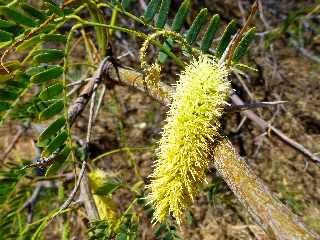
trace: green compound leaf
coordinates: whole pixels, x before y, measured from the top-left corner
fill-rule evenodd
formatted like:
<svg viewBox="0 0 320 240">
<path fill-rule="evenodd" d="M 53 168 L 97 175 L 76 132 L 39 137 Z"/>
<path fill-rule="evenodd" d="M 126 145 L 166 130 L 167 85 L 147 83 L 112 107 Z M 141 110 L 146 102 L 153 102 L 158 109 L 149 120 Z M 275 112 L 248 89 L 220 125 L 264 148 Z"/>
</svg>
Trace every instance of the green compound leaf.
<svg viewBox="0 0 320 240">
<path fill-rule="evenodd" d="M 150 22 L 153 18 L 157 12 L 160 6 L 161 0 L 150 0 L 150 2 L 149 2 L 145 11 L 143 17 L 144 18 L 146 22 Z"/>
<path fill-rule="evenodd" d="M 36 51 L 35 50 L 33 60 L 38 63 L 46 63 L 54 61 L 60 60 L 64 57 L 64 53 L 62 50 L 54 49 L 41 49 Z"/>
<path fill-rule="evenodd" d="M 128 11 L 130 6 L 130 0 L 122 0 L 121 3 L 121 5 L 125 11 Z"/>
<path fill-rule="evenodd" d="M 41 91 L 40 95 L 39 96 L 41 100 L 49 100 L 55 98 L 62 93 L 63 89 L 63 85 L 61 83 L 57 83 L 48 87 Z"/>
<path fill-rule="evenodd" d="M 231 40 L 232 35 L 236 33 L 236 21 L 232 20 L 227 26 L 225 29 L 224 34 L 223 32 L 222 38 L 217 48 L 216 54 L 215 54 L 218 59 L 220 59 L 222 56 L 227 47 Z"/>
<path fill-rule="evenodd" d="M 0 13 L 4 15 L 14 22 L 18 24 L 20 24 L 29 27 L 34 27 L 37 25 L 35 21 L 32 19 L 24 15 L 17 11 L 5 6 L 0 6 Z"/>
<path fill-rule="evenodd" d="M 0 102 L 0 112 L 5 111 L 9 109 L 10 109 L 10 104 L 6 102 Z"/>
<path fill-rule="evenodd" d="M 53 123 L 52 123 L 42 132 L 38 138 L 38 144 L 43 145 L 44 142 L 53 136 L 63 127 L 64 127 L 66 121 L 64 116 L 57 118 Z"/>
<path fill-rule="evenodd" d="M 59 65 L 44 65 L 42 66 L 38 66 L 29 68 L 26 70 L 26 74 L 30 76 L 32 76 L 39 73 L 52 68 L 57 66 Z"/>
<path fill-rule="evenodd" d="M 198 13 L 198 14 L 192 24 L 186 35 L 186 39 L 187 43 L 192 44 L 196 39 L 201 29 L 201 28 L 205 21 L 208 13 L 208 10 L 205 8 Z"/>
<path fill-rule="evenodd" d="M 43 152 L 42 154 L 45 156 L 48 156 L 53 153 L 53 152 L 59 148 L 64 144 L 68 137 L 68 135 L 66 131 L 63 131 L 54 138 Z"/>
<path fill-rule="evenodd" d="M 256 28 L 254 27 L 250 29 L 245 33 L 240 42 L 236 48 L 233 54 L 232 60 L 235 62 L 238 62 L 242 56 L 244 56 L 248 50 L 248 48 L 250 44 L 254 39 L 255 38 Z"/>
<path fill-rule="evenodd" d="M 14 92 L 19 92 L 21 89 L 26 87 L 26 86 L 24 82 L 14 81 L 16 80 L 11 80 L 6 83 L 7 84 L 6 87 L 7 90 L 10 90 Z"/>
<path fill-rule="evenodd" d="M 12 22 L 6 20 L 0 19 L 0 28 L 7 28 L 15 26 L 16 24 Z"/>
<path fill-rule="evenodd" d="M 0 89 L 0 100 L 3 101 L 12 101 L 17 99 L 18 98 L 18 94 L 12 91 L 4 90 L 5 89 Z"/>
<path fill-rule="evenodd" d="M 33 56 L 41 54 L 57 54 L 55 55 L 63 56 L 64 54 L 63 50 L 57 49 L 47 48 L 43 48 L 45 49 L 40 49 L 36 50 L 33 52 Z"/>
<path fill-rule="evenodd" d="M 5 61 L 4 66 L 8 69 L 10 70 L 8 71 L 13 71 L 19 68 L 20 66 L 20 62 L 17 60 L 11 60 L 6 62 Z M 0 67 L 0 75 L 5 74 L 7 74 L 6 70 L 1 66 Z"/>
<path fill-rule="evenodd" d="M 162 29 L 165 25 L 170 8 L 171 2 L 171 0 L 162 0 L 162 1 L 158 16 L 156 23 L 156 27 Z"/>
<path fill-rule="evenodd" d="M 36 83 L 41 83 L 54 79 L 58 78 L 63 72 L 63 68 L 60 66 L 56 66 L 49 69 L 36 74 L 31 77 L 31 82 Z"/>
<path fill-rule="evenodd" d="M 190 9 L 191 3 L 190 5 L 190 0 L 184 0 L 184 1 L 179 8 L 176 14 L 171 27 L 171 30 L 176 32 L 180 32 L 181 29 L 189 11 L 190 11 Z M 158 57 L 158 61 L 161 65 L 162 64 L 166 61 L 167 57 L 167 54 L 162 51 L 161 50 Z M 169 50 L 170 50 L 173 43 L 173 40 L 169 38 L 169 39 L 165 40 L 167 41 L 162 45 Z"/>
<path fill-rule="evenodd" d="M 54 162 L 51 166 L 49 166 L 46 172 L 45 176 L 51 176 L 56 175 L 63 165 L 65 161 L 68 157 L 72 149 L 67 146 L 66 145 L 58 155 Z"/>
<path fill-rule="evenodd" d="M 50 0 L 43 0 L 49 9 L 51 13 L 55 13 L 60 16 L 63 16 L 64 14 L 64 13 L 56 3 Z"/>
<path fill-rule="evenodd" d="M 11 41 L 13 38 L 13 34 L 0 29 L 0 42 L 4 42 Z"/>
<path fill-rule="evenodd" d="M 41 40 L 46 42 L 61 43 L 65 44 L 67 42 L 67 38 L 64 35 L 60 34 L 45 34 L 47 35 L 42 35 L 40 38 Z"/>
<path fill-rule="evenodd" d="M 190 5 L 191 7 L 190 0 L 184 0 L 184 1 L 179 8 L 176 15 L 173 21 L 171 28 L 172 31 L 179 32 L 181 29 L 189 11 L 190 11 Z"/>
<path fill-rule="evenodd" d="M 25 50 L 33 48 L 34 46 L 40 42 L 41 42 L 40 36 L 38 35 L 37 35 L 33 37 L 27 40 L 26 40 L 16 48 L 16 51 L 21 54 L 25 52 Z"/>
<path fill-rule="evenodd" d="M 211 18 L 211 19 L 206 32 L 205 33 L 201 43 L 201 48 L 202 52 L 207 53 L 211 45 L 214 38 L 214 36 L 218 28 L 220 20 L 220 16 L 217 14 Z"/>
<path fill-rule="evenodd" d="M 30 5 L 26 3 L 20 3 L 20 7 L 29 15 L 42 21 L 44 21 L 46 18 L 46 16 L 40 11 L 36 9 Z"/>
<path fill-rule="evenodd" d="M 64 107 L 64 103 L 63 100 L 58 100 L 56 101 L 50 105 L 39 114 L 39 119 L 42 120 L 46 120 L 54 116 L 62 111 Z"/>
</svg>

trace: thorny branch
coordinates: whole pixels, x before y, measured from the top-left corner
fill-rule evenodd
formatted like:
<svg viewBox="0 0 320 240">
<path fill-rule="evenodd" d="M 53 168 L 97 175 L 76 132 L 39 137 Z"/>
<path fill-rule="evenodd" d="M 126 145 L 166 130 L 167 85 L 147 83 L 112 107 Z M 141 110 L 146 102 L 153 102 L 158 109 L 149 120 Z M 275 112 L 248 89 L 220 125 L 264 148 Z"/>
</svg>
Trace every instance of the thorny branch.
<svg viewBox="0 0 320 240">
<path fill-rule="evenodd" d="M 84 109 L 90 98 L 91 100 L 89 119 L 86 140 L 83 146 L 85 150 L 85 153 L 87 153 L 87 149 L 91 138 L 91 133 L 93 121 L 94 107 L 95 97 L 96 91 L 99 85 L 108 74 L 105 74 L 108 72 L 108 68 L 112 62 L 111 57 L 107 57 L 102 60 L 91 81 L 89 81 L 85 88 L 76 100 L 69 109 L 68 114 L 68 119 L 70 127 L 81 113 Z M 52 222 L 56 216 L 57 216 L 71 204 L 80 186 L 81 185 L 88 186 L 88 179 L 86 175 L 87 159 L 87 155 L 85 160 L 83 160 L 81 169 L 76 183 L 72 191 L 66 201 L 62 205 L 57 213 L 52 216 L 48 224 Z M 89 188 L 84 188 L 82 192 L 85 194 L 85 199 L 90 199 L 91 194 Z M 94 212 L 95 217 L 98 218 L 98 213 L 95 207 L 95 205 L 91 205 L 91 212 Z M 89 192 L 85 191 L 88 190 Z"/>
<path fill-rule="evenodd" d="M 94 76 L 88 83 L 77 99 L 70 107 L 68 113 L 68 119 L 70 126 L 72 125 L 83 110 L 88 102 L 92 97 L 98 86 L 107 75 L 108 77 L 107 86 L 117 84 L 132 87 L 149 95 L 153 98 L 166 105 L 170 105 L 170 92 L 175 90 L 162 82 L 160 86 L 162 91 L 151 86 L 146 91 L 143 74 L 131 69 L 120 67 L 110 67 L 111 61 L 109 58 L 105 58 L 101 63 Z M 270 221 L 268 221 L 261 215 L 249 206 L 252 204 L 259 204 L 259 208 L 262 203 L 258 203 L 259 199 L 251 198 L 247 200 L 245 194 L 251 191 L 252 195 L 256 189 L 252 187 L 248 189 L 246 187 L 249 182 L 236 183 L 232 177 L 229 178 L 230 166 L 222 165 L 220 166 L 217 161 L 216 166 L 218 170 L 235 193 L 239 199 L 249 210 L 253 214 L 258 222 L 267 232 L 276 234 L 276 229 L 270 225 Z M 296 217 L 277 200 L 274 199 L 269 191 L 260 191 L 261 197 L 271 199 L 266 206 L 265 212 L 273 203 L 277 210 L 276 213 L 281 212 L 281 217 L 275 217 L 272 224 L 283 224 L 281 220 L 285 219 L 287 226 L 294 228 L 304 236 L 315 237 L 314 233 L 310 232 L 298 221 Z M 98 212 L 96 211 L 94 203 L 90 198 L 92 198 L 86 174 L 85 175 L 87 162 L 85 159 L 82 164 L 77 182 L 69 197 L 61 207 L 59 212 L 52 217 L 50 222 L 63 210 L 68 207 L 73 200 L 78 189 L 82 185 L 82 190 L 88 203 L 93 203 L 86 206 L 87 213 L 91 211 L 90 215 L 90 219 L 95 219 L 99 218 Z M 271 129 L 276 135 L 286 143 L 300 152 L 307 156 L 313 161 L 319 163 L 320 161 L 316 156 L 302 146 L 286 136 L 279 130 L 269 124 L 264 120 L 250 110 L 244 110 L 243 114 L 258 125 L 263 130 Z M 240 167 L 236 170 L 245 173 L 242 178 L 245 179 L 248 171 L 250 172 L 250 184 L 261 186 L 265 189 L 267 189 L 256 176 L 244 166 L 238 157 L 228 159 L 230 164 L 234 164 Z M 90 141 L 92 120 L 94 118 L 93 105 L 90 106 L 90 117 L 85 145 Z M 234 93 L 231 97 L 233 104 L 242 106 L 246 104 Z M 271 212 L 268 216 L 273 216 L 276 212 Z M 287 231 L 287 228 L 281 231 Z M 241 182 L 241 175 L 239 179 Z"/>
<path fill-rule="evenodd" d="M 75 121 L 82 112 L 93 94 L 97 89 L 99 85 L 107 75 L 104 73 L 108 72 L 106 71 L 112 63 L 111 57 L 106 57 L 106 58 L 102 60 L 99 66 L 94 75 L 91 79 L 85 86 L 81 93 L 69 108 L 68 111 L 68 121 L 70 128 L 74 123 Z M 47 157 L 41 157 L 36 163 L 26 166 L 29 167 L 44 167 L 52 163 L 52 162 L 58 155 L 59 151 L 56 151 Z"/>
<path fill-rule="evenodd" d="M 149 95 L 154 99 L 168 106 L 170 103 L 169 93 L 174 91 L 174 89 L 166 84 L 165 83 L 161 83 L 162 94 L 159 94 L 159 91 L 155 88 L 149 87 L 147 92 L 144 86 L 145 86 L 142 74 L 136 71 L 125 68 L 119 67 L 120 81 L 118 84 L 127 86 L 132 87 Z M 316 163 L 320 164 L 320 158 L 304 147 L 303 146 L 287 136 L 277 128 L 271 125 L 267 122 L 258 116 L 257 114 L 250 110 L 246 110 L 241 113 L 249 119 L 258 125 L 263 131 L 270 130 L 281 140 L 286 144 L 293 148 L 307 157 L 312 161 Z M 241 106 L 246 105 L 237 94 L 231 94 L 231 100 L 234 105 Z M 116 74 L 111 67 L 109 75 L 112 79 L 118 79 Z"/>
<path fill-rule="evenodd" d="M 225 107 L 225 111 L 229 113 L 234 112 L 236 112 L 250 109 L 254 109 L 263 107 L 274 106 L 280 104 L 286 103 L 288 101 L 275 101 L 273 102 L 263 102 L 247 103 L 240 105 L 235 105 L 235 104 L 228 106 Z"/>
<path fill-rule="evenodd" d="M 267 187 L 249 168 L 239 157 L 236 153 L 230 142 L 224 140 L 213 150 L 220 153 L 215 160 L 215 166 L 226 182 L 242 204 L 246 207 L 253 217 L 256 222 L 269 234 L 278 239 L 319 239 L 318 235 L 310 230 L 287 208 L 276 198 L 272 194 Z M 169 93 L 174 91 L 171 87 L 163 83 L 161 86 L 162 90 L 160 95 L 156 88 L 150 87 L 147 92 L 144 87 L 144 82 L 143 75 L 136 71 L 123 68 L 118 68 L 120 78 L 118 84 L 129 86 L 148 94 L 159 101 L 167 105 L 170 103 Z M 315 156 L 299 144 L 287 137 L 283 138 L 285 134 L 270 125 L 250 110 L 245 110 L 243 113 L 251 120 L 258 124 L 263 130 L 270 129 L 280 138 L 282 137 L 286 143 L 303 153 L 310 158 L 313 159 Z M 232 102 L 236 105 L 244 105 L 241 99 L 234 93 L 231 97 Z M 110 68 L 109 76 L 114 80 L 116 76 L 114 69 Z"/>
<path fill-rule="evenodd" d="M 316 163 L 320 164 L 320 158 L 304 147 L 303 146 L 287 136 L 281 131 L 264 120 L 260 118 L 257 114 L 250 110 L 246 110 L 242 112 L 247 118 L 251 120 L 255 123 L 264 131 L 270 130 L 282 141 L 301 153 L 312 161 Z M 232 102 L 236 105 L 243 105 L 244 103 L 238 95 L 234 94 L 231 97 Z"/>
</svg>

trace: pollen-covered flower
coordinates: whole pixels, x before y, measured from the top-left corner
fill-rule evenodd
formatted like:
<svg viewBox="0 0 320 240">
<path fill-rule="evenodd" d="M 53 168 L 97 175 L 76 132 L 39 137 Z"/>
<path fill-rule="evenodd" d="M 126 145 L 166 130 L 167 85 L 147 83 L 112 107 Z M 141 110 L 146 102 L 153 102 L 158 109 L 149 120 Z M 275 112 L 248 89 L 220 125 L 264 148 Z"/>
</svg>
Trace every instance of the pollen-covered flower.
<svg viewBox="0 0 320 240">
<path fill-rule="evenodd" d="M 194 59 L 185 69 L 181 74 L 176 87 L 176 92 L 172 94 L 172 103 L 166 119 L 167 123 L 164 127 L 158 150 L 158 158 L 155 165 L 155 169 L 151 177 L 151 183 L 148 187 L 151 191 L 147 198 L 153 204 L 155 209 L 154 216 L 154 221 L 162 222 L 168 213 L 171 213 L 180 225 L 184 209 L 190 205 L 198 190 L 198 187 L 205 181 L 205 171 L 208 167 L 210 150 L 210 145 L 219 138 L 220 119 L 230 90 L 230 84 L 227 79 L 228 71 L 224 66 L 219 65 L 217 61 L 205 55 L 201 55 L 198 59 Z"/>
</svg>

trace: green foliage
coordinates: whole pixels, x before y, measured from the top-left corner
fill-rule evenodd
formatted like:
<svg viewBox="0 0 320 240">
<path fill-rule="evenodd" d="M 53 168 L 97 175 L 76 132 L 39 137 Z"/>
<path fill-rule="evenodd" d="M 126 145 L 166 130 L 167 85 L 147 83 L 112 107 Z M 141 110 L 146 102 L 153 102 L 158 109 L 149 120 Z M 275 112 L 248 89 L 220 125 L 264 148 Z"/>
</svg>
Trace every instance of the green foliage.
<svg viewBox="0 0 320 240">
<path fill-rule="evenodd" d="M 143 16 L 146 22 L 150 22 L 153 18 L 158 10 L 160 5 L 160 1 L 158 0 L 150 0 L 150 1 L 145 11 Z"/>
<path fill-rule="evenodd" d="M 46 88 L 40 92 L 40 96 L 39 94 L 40 99 L 45 100 L 49 100 L 53 98 L 55 98 L 60 95 L 63 91 L 63 85 L 61 83 L 57 83 L 52 85 L 51 85 Z"/>
<path fill-rule="evenodd" d="M 205 21 L 208 13 L 208 10 L 205 8 L 200 11 L 195 19 L 192 24 L 190 28 L 187 32 L 186 36 L 186 40 L 188 44 L 192 44 L 196 39 L 201 29 L 201 28 Z"/>
<path fill-rule="evenodd" d="M 13 34 L 2 30 L 0 30 L 0 42 L 2 42 L 11 41 L 13 37 Z"/>
<path fill-rule="evenodd" d="M 236 23 L 233 19 L 226 27 L 221 39 L 217 48 L 215 56 L 218 58 L 221 58 L 224 52 L 228 46 L 228 45 L 230 42 L 233 35 L 236 31 Z"/>
<path fill-rule="evenodd" d="M 136 223 L 137 216 L 136 216 L 132 214 L 126 214 L 122 216 L 121 221 L 117 227 L 115 229 L 114 227 L 111 223 L 105 220 L 99 221 L 91 222 L 91 225 L 89 229 L 89 234 L 90 238 L 89 239 L 105 240 L 109 239 L 124 240 L 133 240 L 137 238 L 136 234 L 138 226 Z"/>
<path fill-rule="evenodd" d="M 218 29 L 219 24 L 220 20 L 220 18 L 218 14 L 217 14 L 213 16 L 210 21 L 206 32 L 205 32 L 201 45 L 201 50 L 205 53 L 207 53 L 211 45 L 215 34 Z"/>
<path fill-rule="evenodd" d="M 62 116 L 58 118 L 53 122 L 42 132 L 38 138 L 38 144 L 42 144 L 43 142 L 47 140 L 52 136 L 53 136 L 64 126 L 66 121 L 64 116 Z"/>
<path fill-rule="evenodd" d="M 255 36 L 256 30 L 255 26 L 248 31 L 245 34 L 242 38 L 240 42 L 236 48 L 233 55 L 232 59 L 234 62 L 238 62 L 239 61 L 241 57 L 245 55 L 248 49 L 249 45 L 253 40 Z"/>
<path fill-rule="evenodd" d="M 95 194 L 98 195 L 107 195 L 111 194 L 122 185 L 121 182 L 116 181 L 111 179 L 107 179 L 103 184 L 96 189 Z"/>
<path fill-rule="evenodd" d="M 171 0 L 163 0 L 161 4 L 161 5 L 158 16 L 155 27 L 162 29 L 165 25 L 170 8 L 171 2 Z"/>
<path fill-rule="evenodd" d="M 67 146 L 64 146 L 64 147 L 58 155 L 53 164 L 49 166 L 47 170 L 45 175 L 48 176 L 52 176 L 58 173 L 58 172 L 62 167 L 64 163 L 67 159 L 71 151 L 71 148 Z"/>
<path fill-rule="evenodd" d="M 33 60 L 37 63 L 46 63 L 54 61 L 61 60 L 64 56 L 64 54 L 62 50 L 54 49 L 41 49 L 36 51 L 35 50 Z"/>
<path fill-rule="evenodd" d="M 62 111 L 64 107 L 64 103 L 63 100 L 53 100 L 55 101 L 51 104 L 40 113 L 39 118 L 41 120 L 46 120 L 54 116 Z"/>
<path fill-rule="evenodd" d="M 7 119 L 13 119 L 47 127 L 38 135 L 36 144 L 41 151 L 41 158 L 47 157 L 55 153 L 55 158 L 46 165 L 45 176 L 55 178 L 60 172 L 70 168 L 67 160 L 73 148 L 70 145 L 68 120 L 66 115 L 67 109 L 72 103 L 71 99 L 67 96 L 68 82 L 72 76 L 71 72 L 75 69 L 68 61 L 73 51 L 77 51 L 77 45 L 74 45 L 73 36 L 83 29 L 93 42 L 89 42 L 83 59 L 102 58 L 107 54 L 108 44 L 113 36 L 108 35 L 108 21 L 103 8 L 116 9 L 131 21 L 145 24 L 142 28 L 130 29 L 115 22 L 113 31 L 123 31 L 130 35 L 148 37 L 153 33 L 163 30 L 167 23 L 170 31 L 180 33 L 189 47 L 198 40 L 201 44 L 200 50 L 207 53 L 211 47 L 214 36 L 219 27 L 219 15 L 213 15 L 205 32 L 201 37 L 201 30 L 206 26 L 206 22 L 209 17 L 207 9 L 201 9 L 189 26 L 186 20 L 191 8 L 191 0 L 182 1 L 172 19 L 168 19 L 172 0 L 150 0 L 141 18 L 130 12 L 133 1 L 127 0 L 100 3 L 92 0 L 75 1 L 70 5 L 62 6 L 51 0 L 43 0 L 38 3 L 32 4 L 28 1 L 12 1 L 0 5 L 0 47 L 9 50 L 0 69 L 0 124 L 4 124 Z M 0 207 L 5 210 L 0 212 L 0 236 L 6 239 L 38 239 L 50 218 L 55 212 L 56 204 L 62 202 L 62 197 L 58 202 L 55 191 L 42 193 L 38 201 L 39 206 L 34 211 L 34 219 L 30 225 L 26 225 L 26 211 L 18 211 L 30 196 L 37 180 L 35 175 L 31 172 L 27 179 L 24 172 L 16 171 L 23 166 L 11 166 L 7 172 L 0 172 Z M 136 239 L 139 219 L 130 206 L 116 220 L 110 219 L 90 223 L 89 234 L 91 239 Z M 118 179 L 110 178 L 95 190 L 94 194 L 99 197 L 106 196 L 111 198 L 118 189 L 128 189 L 136 195 L 142 189 L 134 190 Z M 167 219 L 164 224 L 158 225 L 153 235 L 158 239 L 180 239 L 173 222 Z M 165 41 L 159 44 L 158 61 L 164 64 L 168 56 L 175 57 L 170 52 L 175 42 L 173 38 L 164 35 Z M 254 34 L 252 30 L 245 34 L 235 51 L 233 61 L 238 61 L 247 50 L 249 43 L 252 39 Z M 235 32 L 227 29 L 216 51 L 222 54 Z M 72 230 L 66 221 L 68 217 L 64 215 L 65 222 L 60 236 L 64 239 L 68 239 Z M 151 217 L 153 210 L 152 206 L 148 205 L 143 207 L 147 216 Z M 147 204 L 135 196 L 132 203 Z M 12 52 L 14 57 L 20 60 L 10 60 Z M 53 207 L 46 206 L 52 199 Z M 88 64 L 83 61 L 81 56 L 80 64 Z M 97 53 L 89 50 L 97 48 Z M 19 182 L 24 187 L 16 187 Z M 28 186 L 23 185 L 24 181 Z M 181 61 L 179 57 L 175 58 Z"/>
<path fill-rule="evenodd" d="M 29 27 L 34 27 L 37 25 L 35 21 L 33 19 L 26 16 L 15 10 L 5 6 L 0 6 L 0 14 L 2 14 L 4 15 L 14 22 L 18 24 L 20 24 Z"/>
<path fill-rule="evenodd" d="M 54 79 L 58 78 L 63 72 L 63 68 L 59 66 L 53 66 L 48 69 L 40 72 L 32 76 L 30 79 L 32 83 L 37 83 L 37 84 L 41 83 Z M 47 54 L 43 54 L 39 55 L 36 56 L 38 56 L 48 58 L 49 55 Z M 45 58 L 40 58 L 43 59 Z"/>
<path fill-rule="evenodd" d="M 180 31 L 185 20 L 189 11 L 190 11 L 190 0 L 184 0 L 182 4 L 181 4 L 173 21 L 171 28 L 172 31 L 178 32 Z"/>
<path fill-rule="evenodd" d="M 26 3 L 20 3 L 20 7 L 29 15 L 32 17 L 39 19 L 40 21 L 44 21 L 46 18 L 45 14 L 40 11 L 37 9 Z"/>
<path fill-rule="evenodd" d="M 184 0 L 182 4 L 181 4 L 173 21 L 171 28 L 171 30 L 175 32 L 179 32 L 180 31 L 185 20 L 190 9 L 190 0 Z M 163 64 L 166 60 L 167 58 L 167 54 L 161 51 L 159 54 L 158 59 L 159 63 Z M 170 37 L 168 40 L 167 38 L 164 44 L 164 48 L 170 50 L 173 44 L 173 41 Z"/>
<path fill-rule="evenodd" d="M 48 156 L 63 145 L 67 139 L 68 135 L 66 131 L 63 131 L 57 135 L 50 143 L 45 149 L 42 154 L 45 156 Z"/>
<path fill-rule="evenodd" d="M 125 11 L 128 11 L 130 6 L 130 0 L 122 0 L 121 3 L 122 6 Z"/>
<path fill-rule="evenodd" d="M 35 44 L 37 44 L 41 42 L 40 36 L 38 35 L 35 36 L 25 41 L 16 48 L 16 51 L 21 54 L 22 53 L 23 53 L 28 49 L 29 49 L 33 48 Z"/>
<path fill-rule="evenodd" d="M 66 36 L 65 36 L 61 34 L 43 34 L 45 35 L 41 35 L 40 38 L 42 41 L 46 42 L 59 43 L 66 44 L 67 40 Z"/>
</svg>

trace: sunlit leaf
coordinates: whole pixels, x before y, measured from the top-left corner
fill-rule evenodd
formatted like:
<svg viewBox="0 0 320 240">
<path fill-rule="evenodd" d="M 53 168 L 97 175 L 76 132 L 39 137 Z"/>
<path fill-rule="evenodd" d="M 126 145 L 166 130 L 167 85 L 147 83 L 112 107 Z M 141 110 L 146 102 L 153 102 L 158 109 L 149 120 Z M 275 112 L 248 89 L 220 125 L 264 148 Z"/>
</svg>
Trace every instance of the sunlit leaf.
<svg viewBox="0 0 320 240">
<path fill-rule="evenodd" d="M 59 148 L 64 144 L 68 137 L 68 135 L 66 131 L 63 131 L 54 138 L 43 152 L 42 155 L 44 156 L 48 156 L 53 153 L 53 152 Z"/>
<path fill-rule="evenodd" d="M 31 82 L 36 83 L 41 83 L 54 79 L 58 78 L 63 72 L 63 68 L 61 66 L 57 66 L 55 67 L 49 68 L 49 69 L 36 74 L 31 77 Z"/>
<path fill-rule="evenodd" d="M 62 111 L 64 107 L 64 103 L 63 100 L 58 100 L 56 101 L 50 105 L 44 110 L 40 113 L 39 118 L 41 120 L 46 120 L 61 112 Z"/>
<path fill-rule="evenodd" d="M 57 118 L 53 123 L 52 123 L 42 132 L 38 138 L 38 143 L 42 143 L 53 136 L 63 127 L 64 127 L 66 121 L 64 116 Z"/>
</svg>

